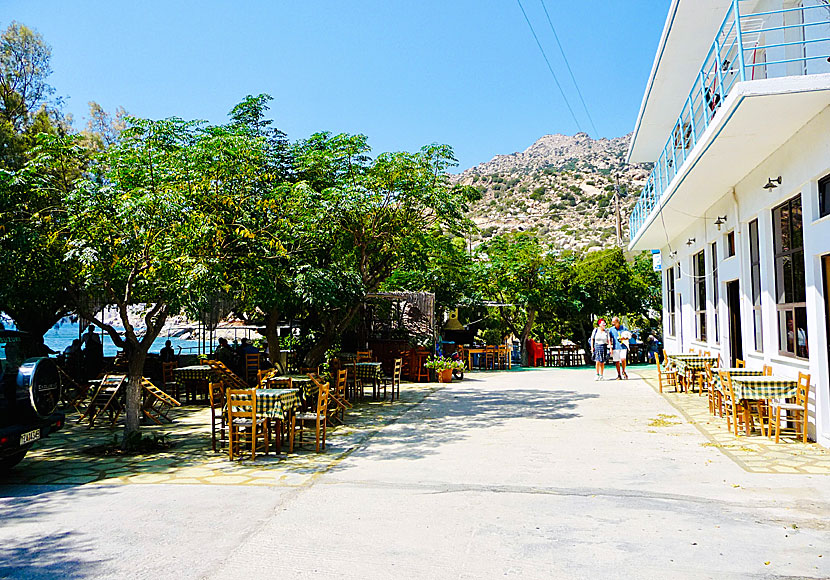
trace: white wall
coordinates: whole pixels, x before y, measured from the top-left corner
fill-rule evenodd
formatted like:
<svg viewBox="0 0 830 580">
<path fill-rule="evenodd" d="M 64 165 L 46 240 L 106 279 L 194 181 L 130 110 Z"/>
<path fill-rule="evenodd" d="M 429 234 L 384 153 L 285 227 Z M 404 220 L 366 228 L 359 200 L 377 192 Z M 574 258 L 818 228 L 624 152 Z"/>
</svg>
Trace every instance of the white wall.
<svg viewBox="0 0 830 580">
<path fill-rule="evenodd" d="M 830 447 L 830 370 L 828 364 L 825 303 L 820 256 L 830 253 L 830 216 L 818 220 L 817 180 L 830 173 L 830 107 L 818 115 L 768 158 L 734 186 L 734 194 L 727 194 L 709 208 L 695 208 L 691 199 L 688 212 L 698 217 L 684 232 L 666 232 L 671 242 L 661 249 L 664 270 L 679 264 L 684 275 L 676 281 L 676 289 L 684 303 L 678 305 L 678 313 L 682 309 L 682 349 L 703 348 L 721 353 L 725 361 L 729 355 L 728 322 L 725 283 L 740 278 L 743 348 L 748 366 L 757 368 L 764 364 L 772 365 L 775 374 L 796 378 L 798 371 L 810 372 L 813 388 L 811 392 L 811 436 L 821 444 Z M 776 206 L 800 193 L 802 197 L 810 361 L 800 360 L 778 354 L 771 211 Z M 708 340 L 704 344 L 694 340 L 694 315 L 692 298 L 691 257 L 702 249 L 706 250 L 707 274 L 711 271 L 710 243 L 718 241 L 720 344 L 715 344 L 712 329 L 715 305 L 710 304 Z M 761 279 L 764 351 L 755 352 L 751 297 L 747 224 L 757 217 L 759 224 L 759 237 L 761 253 Z M 736 232 L 736 257 L 724 259 L 725 233 L 732 229 Z M 679 329 L 674 339 L 663 333 L 667 350 L 672 353 L 681 349 Z M 771 192 L 763 189 L 768 179 L 782 175 L 783 184 Z M 727 215 L 726 225 L 719 232 L 713 225 L 718 215 Z M 707 277 L 707 291 L 710 302 L 712 298 L 711 277 Z M 670 249 L 678 251 L 675 258 L 669 257 Z M 690 246 L 686 243 L 691 237 L 696 241 Z"/>
</svg>

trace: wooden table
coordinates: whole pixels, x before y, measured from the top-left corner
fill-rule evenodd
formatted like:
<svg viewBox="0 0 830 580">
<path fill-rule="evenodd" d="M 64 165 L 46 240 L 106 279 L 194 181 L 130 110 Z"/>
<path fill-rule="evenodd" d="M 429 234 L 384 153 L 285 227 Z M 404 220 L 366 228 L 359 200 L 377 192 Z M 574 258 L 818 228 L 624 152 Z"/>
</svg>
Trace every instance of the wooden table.
<svg viewBox="0 0 830 580">
<path fill-rule="evenodd" d="M 207 399 L 207 385 L 218 376 L 215 370 L 208 365 L 192 365 L 185 367 L 180 367 L 173 370 L 178 389 L 182 389 L 188 402 L 192 399 L 196 400 L 197 390 L 201 390 Z M 190 389 L 191 385 L 196 388 Z"/>
<path fill-rule="evenodd" d="M 674 361 L 678 369 L 678 377 L 684 376 L 684 386 L 689 393 L 690 389 L 688 383 L 694 383 L 698 379 L 699 393 L 702 394 L 702 377 L 700 373 L 705 370 L 706 362 L 714 367 L 718 361 L 718 356 L 704 356 L 696 354 L 677 354 L 675 355 L 668 355 L 668 359 Z M 689 376 L 687 381 L 686 377 L 687 372 Z"/>
<path fill-rule="evenodd" d="M 468 364 L 467 366 L 469 371 L 473 371 L 472 360 L 472 355 L 474 354 L 483 355 L 487 352 L 487 348 L 468 348 L 467 351 Z"/>
</svg>

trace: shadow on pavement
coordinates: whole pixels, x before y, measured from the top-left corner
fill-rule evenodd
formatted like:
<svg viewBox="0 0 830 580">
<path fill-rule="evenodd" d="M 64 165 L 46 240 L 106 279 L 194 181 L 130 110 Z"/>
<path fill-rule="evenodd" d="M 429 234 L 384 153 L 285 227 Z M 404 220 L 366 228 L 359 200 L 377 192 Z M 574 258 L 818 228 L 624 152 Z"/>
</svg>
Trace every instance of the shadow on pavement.
<svg viewBox="0 0 830 580">
<path fill-rule="evenodd" d="M 437 448 L 447 442 L 456 442 L 468 436 L 471 431 L 501 426 L 514 419 L 558 421 L 573 419 L 580 416 L 575 410 L 577 403 L 584 400 L 599 398 L 597 394 L 587 394 L 574 391 L 558 391 L 527 389 L 482 390 L 460 386 L 450 386 L 438 397 L 429 398 L 403 417 L 387 430 L 370 439 L 367 445 L 360 450 L 361 456 L 371 455 L 381 459 L 417 459 L 436 453 Z"/>
</svg>

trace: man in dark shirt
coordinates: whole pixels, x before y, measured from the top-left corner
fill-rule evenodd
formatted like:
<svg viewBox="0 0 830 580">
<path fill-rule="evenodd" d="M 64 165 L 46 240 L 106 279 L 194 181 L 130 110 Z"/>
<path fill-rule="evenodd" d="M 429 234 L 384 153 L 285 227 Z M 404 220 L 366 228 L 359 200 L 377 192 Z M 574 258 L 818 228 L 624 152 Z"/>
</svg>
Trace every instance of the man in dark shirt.
<svg viewBox="0 0 830 580">
<path fill-rule="evenodd" d="M 177 357 L 175 353 L 170 340 L 167 340 L 164 347 L 160 351 L 160 358 L 163 363 L 175 362 L 177 361 Z"/>
</svg>

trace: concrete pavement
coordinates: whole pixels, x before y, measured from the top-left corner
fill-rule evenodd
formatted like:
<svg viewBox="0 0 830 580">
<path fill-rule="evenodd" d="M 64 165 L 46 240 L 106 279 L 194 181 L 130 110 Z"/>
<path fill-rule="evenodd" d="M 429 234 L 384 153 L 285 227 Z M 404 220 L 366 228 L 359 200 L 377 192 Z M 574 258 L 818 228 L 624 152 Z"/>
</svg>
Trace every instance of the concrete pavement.
<svg viewBox="0 0 830 580">
<path fill-rule="evenodd" d="M 716 448 L 643 380 L 594 382 L 591 369 L 540 369 L 518 372 L 478 373 L 438 390 L 344 456 L 288 486 L 137 485 L 56 487 L 10 486 L 0 487 L 0 578 L 64 577 L 199 578 L 277 577 L 282 578 L 671 578 L 830 577 L 830 476 L 750 473 Z"/>
</svg>

